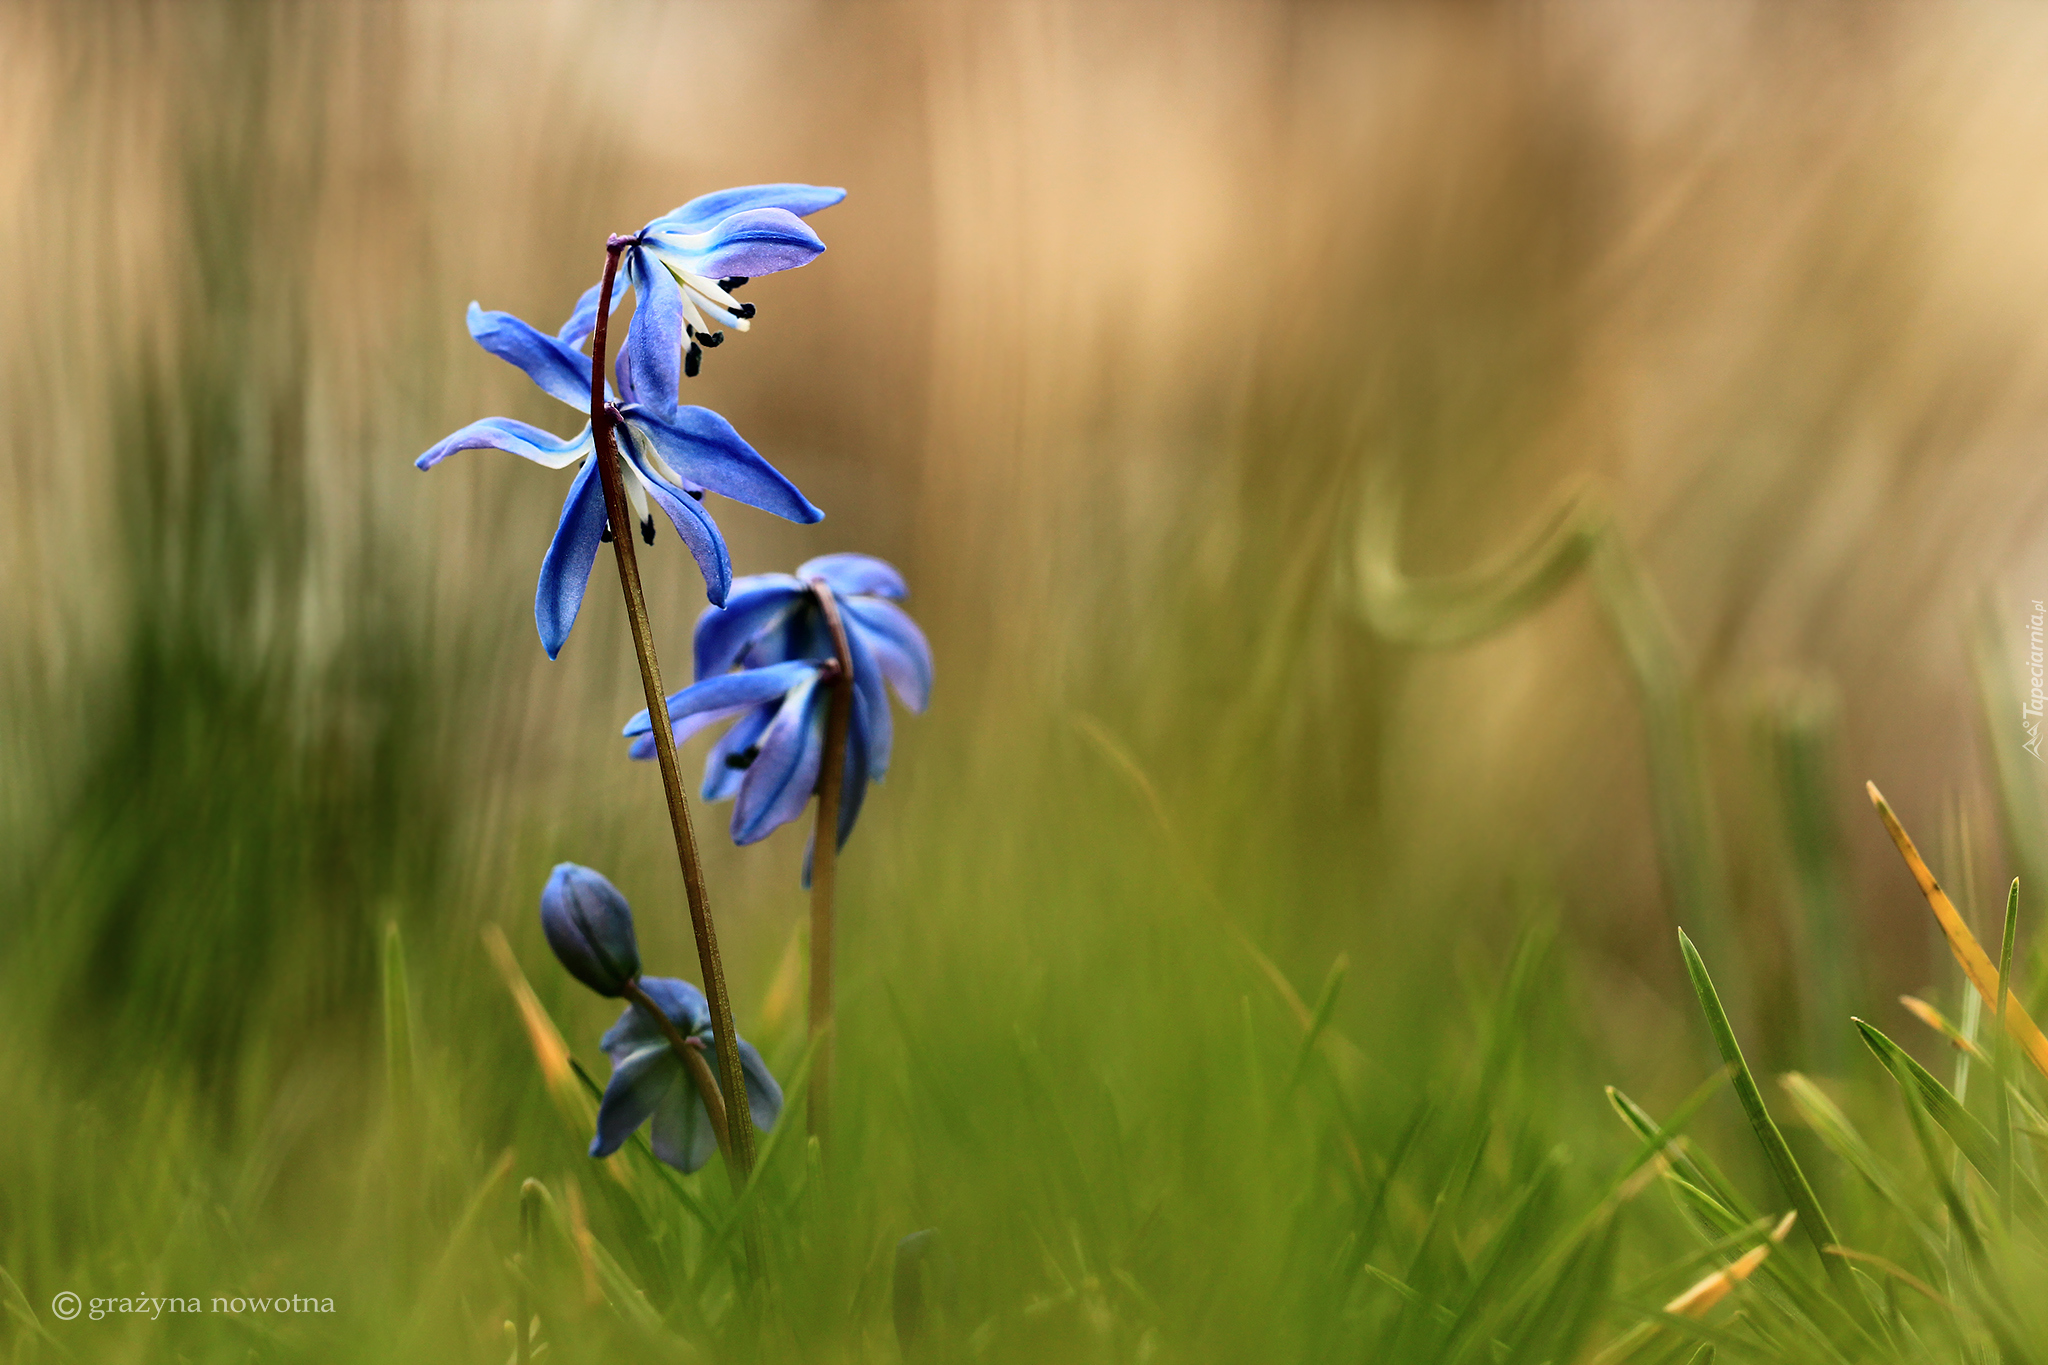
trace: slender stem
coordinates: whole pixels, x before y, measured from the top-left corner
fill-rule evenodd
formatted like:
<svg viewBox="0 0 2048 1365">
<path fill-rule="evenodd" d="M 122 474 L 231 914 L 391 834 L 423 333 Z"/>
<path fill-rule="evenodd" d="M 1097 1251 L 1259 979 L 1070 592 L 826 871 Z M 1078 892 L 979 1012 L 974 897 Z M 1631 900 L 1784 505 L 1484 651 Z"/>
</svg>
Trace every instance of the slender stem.
<svg viewBox="0 0 2048 1365">
<path fill-rule="evenodd" d="M 810 584 L 832 637 L 838 666 L 832 686 L 812 843 L 809 1032 L 814 1048 L 808 1087 L 807 1113 L 810 1133 L 824 1143 L 829 1131 L 832 1066 L 834 907 L 838 816 L 854 682 L 850 648 L 834 596 L 824 580 L 813 579 Z"/>
<path fill-rule="evenodd" d="M 634 979 L 624 985 L 624 995 L 660 1028 L 675 1053 L 682 1061 L 702 1099 L 711 1122 L 719 1149 L 730 1160 L 729 1133 L 726 1108 L 713 1075 L 700 1047 L 684 1035 Z"/>
<path fill-rule="evenodd" d="M 634 528 L 605 399 L 605 367 L 608 319 L 620 252 L 632 243 L 630 237 L 610 239 L 592 340 L 591 418 L 600 473 L 625 604 L 646 697 L 672 829 L 683 876 L 706 996 L 711 1010 L 713 1032 L 728 1044 L 720 1049 L 720 1080 L 728 1111 L 745 1113 L 744 1084 L 736 1042 L 736 1031 L 671 728 L 666 722 L 665 698 L 633 542 Z M 751 1123 L 731 1125 L 728 1165 L 736 1188 L 743 1188 L 756 1156 Z"/>
</svg>

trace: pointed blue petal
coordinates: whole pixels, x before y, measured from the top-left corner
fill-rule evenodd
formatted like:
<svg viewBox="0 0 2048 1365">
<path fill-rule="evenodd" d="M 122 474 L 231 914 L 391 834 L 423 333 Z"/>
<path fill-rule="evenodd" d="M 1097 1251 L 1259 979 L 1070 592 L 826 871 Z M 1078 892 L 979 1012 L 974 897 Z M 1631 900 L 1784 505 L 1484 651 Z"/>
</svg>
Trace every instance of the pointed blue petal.
<svg viewBox="0 0 2048 1365">
<path fill-rule="evenodd" d="M 674 744 L 680 746 L 696 733 L 724 721 L 733 719 L 754 708 L 746 706 L 735 706 L 717 710 L 697 712 L 673 724 L 671 731 Z M 629 721 L 625 734 L 634 741 L 628 747 L 628 758 L 638 761 L 649 761 L 655 758 L 658 752 L 651 726 L 647 724 L 644 710 Z"/>
<path fill-rule="evenodd" d="M 802 218 L 841 202 L 847 193 L 843 188 L 816 186 L 798 183 L 775 183 L 731 188 L 702 195 L 660 217 L 647 226 L 651 229 L 659 225 L 682 233 L 698 233 L 706 230 L 732 214 L 757 208 L 778 208 Z"/>
<path fill-rule="evenodd" d="M 676 406 L 681 378 L 681 354 L 684 341 L 683 303 L 681 290 L 670 271 L 637 246 L 626 253 L 626 264 L 639 300 L 621 352 L 622 361 L 631 367 L 636 398 L 632 400 L 664 413 Z"/>
<path fill-rule="evenodd" d="M 933 664 L 930 648 L 921 630 L 900 607 L 876 597 L 846 597 L 839 599 L 840 610 L 850 635 L 859 635 L 906 706 L 917 713 L 927 709 L 933 678 Z"/>
<path fill-rule="evenodd" d="M 624 1060 L 616 1063 L 602 1099 L 597 1117 L 597 1131 L 589 1150 L 593 1157 L 605 1157 L 617 1151 L 635 1129 L 650 1116 L 663 1098 L 676 1084 L 688 1082 L 682 1077 L 682 1065 L 665 1040 L 627 1055 Z"/>
<path fill-rule="evenodd" d="M 654 1112 L 650 1133 L 651 1145 L 656 1156 L 665 1163 L 687 1174 L 701 1169 L 716 1151 L 716 1133 L 693 1079 L 685 1073 L 681 1082 L 665 1096 Z"/>
<path fill-rule="evenodd" d="M 473 300 L 468 311 L 468 327 L 473 337 L 490 353 L 520 368 L 545 392 L 576 409 L 589 412 L 591 392 L 591 358 L 557 338 L 546 335 L 510 313 L 483 310 Z"/>
<path fill-rule="evenodd" d="M 885 561 L 859 553 L 834 553 L 814 558 L 799 566 L 795 574 L 802 579 L 823 578 L 835 592 L 844 595 L 864 594 L 899 600 L 908 595 L 907 587 L 899 571 Z"/>
<path fill-rule="evenodd" d="M 669 696 L 667 700 L 668 714 L 673 722 L 700 712 L 723 710 L 738 706 L 757 705 L 782 698 L 795 687 L 817 676 L 821 665 L 816 661 L 794 661 L 769 667 L 725 674 L 698 682 Z M 629 721 L 623 733 L 628 737 L 651 731 L 648 714 L 644 709 Z"/>
<path fill-rule="evenodd" d="M 866 696 L 857 687 L 849 721 L 846 753 L 843 761 L 840 802 L 837 814 L 835 847 L 842 849 L 858 817 L 870 782 L 881 775 L 872 765 L 872 753 L 870 711 Z M 816 838 L 814 829 L 807 837 L 800 880 L 803 889 L 810 890 Z"/>
<path fill-rule="evenodd" d="M 707 598 L 715 605 L 722 605 L 726 598 L 732 578 L 729 552 L 716 523 L 698 500 L 655 474 L 634 457 L 628 465 L 651 499 L 662 509 L 696 561 L 705 585 Z"/>
<path fill-rule="evenodd" d="M 621 346 L 614 372 L 618 397 L 617 401 L 622 405 L 638 402 L 640 386 L 634 364 L 634 349 L 631 345 L 631 331 L 629 327 L 626 339 L 627 344 Z"/>
<path fill-rule="evenodd" d="M 887 771 L 893 739 L 893 720 L 889 708 L 886 678 L 862 632 L 852 629 L 848 623 L 847 635 L 855 682 L 856 698 L 855 718 L 863 721 L 868 765 L 878 780 Z"/>
<path fill-rule="evenodd" d="M 886 747 L 879 763 L 875 759 L 876 712 L 867 697 L 858 694 L 851 714 L 836 825 L 837 844 L 842 847 L 855 824 L 871 781 L 878 779 L 886 768 Z M 881 705 L 882 725 L 889 724 L 886 700 Z"/>
<path fill-rule="evenodd" d="M 768 208 L 736 212 L 704 230 L 686 231 L 660 223 L 650 224 L 645 234 L 650 250 L 680 271 L 714 279 L 731 276 L 757 277 L 802 266 L 824 251 L 823 241 L 797 217 L 782 209 Z"/>
<path fill-rule="evenodd" d="M 735 804 L 731 836 L 741 845 L 757 842 L 778 826 L 798 818 L 815 788 L 822 755 L 825 712 L 815 674 L 791 689 L 761 739 L 759 752 L 741 786 Z"/>
<path fill-rule="evenodd" d="M 428 470 L 454 452 L 476 449 L 494 449 L 514 454 L 549 468 L 564 468 L 592 450 L 590 428 L 587 422 L 578 436 L 564 439 L 522 421 L 500 417 L 491 417 L 477 421 L 445 438 L 415 460 L 418 469 Z"/>
<path fill-rule="evenodd" d="M 566 497 L 556 533 L 543 560 L 536 595 L 535 614 L 540 636 L 550 660 L 557 658 L 573 625 L 583 599 L 606 522 L 605 500 L 595 458 L 584 463 Z"/>
<path fill-rule="evenodd" d="M 808 588 L 791 575 L 752 575 L 735 580 L 723 608 L 709 609 L 699 615 L 694 634 L 695 676 L 700 680 L 732 669 L 752 641 L 780 623 L 789 613 L 814 600 Z"/>
<path fill-rule="evenodd" d="M 641 978 L 641 988 L 685 1036 L 693 1036 L 709 1029 L 711 1017 L 707 1000 L 702 990 L 691 982 L 677 978 L 650 976 Z"/>
<path fill-rule="evenodd" d="M 676 722 L 705 710 L 728 710 L 734 706 L 759 706 L 764 702 L 776 702 L 808 677 L 817 677 L 818 663 L 811 658 L 740 673 L 721 673 L 668 695 L 668 718 Z M 645 735 L 653 729 L 644 710 L 627 720 L 626 736 Z"/>
<path fill-rule="evenodd" d="M 756 1049 L 743 1038 L 737 1042 L 752 1121 L 759 1129 L 770 1130 L 780 1116 L 784 1101 L 782 1089 Z"/>
<path fill-rule="evenodd" d="M 682 405 L 665 418 L 642 404 L 621 409 L 636 437 L 646 439 L 660 456 L 679 476 L 708 490 L 798 523 L 816 523 L 825 515 L 743 439 L 725 418 L 706 408 Z"/>
</svg>

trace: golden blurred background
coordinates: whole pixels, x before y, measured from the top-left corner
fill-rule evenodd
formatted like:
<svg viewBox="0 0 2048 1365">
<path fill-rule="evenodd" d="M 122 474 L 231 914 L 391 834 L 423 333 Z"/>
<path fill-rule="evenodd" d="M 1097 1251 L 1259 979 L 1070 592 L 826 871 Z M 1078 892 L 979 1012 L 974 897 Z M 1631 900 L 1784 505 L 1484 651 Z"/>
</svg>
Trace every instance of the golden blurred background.
<svg viewBox="0 0 2048 1365">
<path fill-rule="evenodd" d="M 0 369 L 8 483 L 0 548 L 0 793 L 17 945 L 68 936 L 53 1012 L 108 992 L 156 1023 L 207 1014 L 229 969 L 262 1009 L 337 1010 L 371 978 L 375 923 L 389 915 L 465 946 L 492 920 L 532 947 L 531 895 L 557 856 L 667 886 L 654 772 L 626 765 L 611 735 L 640 699 L 604 576 L 561 663 L 537 649 L 528 604 L 561 483 L 488 453 L 417 474 L 416 453 L 480 414 L 572 423 L 463 334 L 471 298 L 553 328 L 602 265 L 602 239 L 714 187 L 783 179 L 849 186 L 814 267 L 758 284 L 759 324 L 710 357 L 694 388 L 829 512 L 814 531 L 722 506 L 738 573 L 856 548 L 900 564 L 939 660 L 933 714 L 903 723 L 898 760 L 848 855 L 849 898 L 914 942 L 934 884 L 959 903 L 1048 858 L 1114 858 L 1167 821 L 1174 874 L 1215 892 L 1284 961 L 1413 961 L 1499 938 L 1530 895 L 1563 907 L 1598 1017 L 1657 1022 L 1609 1040 L 1620 1053 L 1684 1026 L 1635 692 L 1583 583 L 1472 647 L 1424 652 L 1374 638 L 1358 612 L 1354 549 L 1369 468 L 1398 472 L 1406 569 L 1448 574 L 1523 542 L 1586 479 L 1602 488 L 1681 642 L 1730 856 L 1732 897 L 1762 989 L 1789 972 L 1800 930 L 1757 754 L 1757 717 L 1791 696 L 1826 730 L 1825 820 L 1844 850 L 1846 935 L 1885 1000 L 1935 973 L 1924 916 L 1859 791 L 1874 777 L 1981 908 L 2022 860 L 1994 793 L 2024 737 L 2018 715 L 1982 711 L 1985 688 L 2024 689 L 2028 603 L 2048 594 L 2048 328 L 2048 15 L 2007 5 L 1098 3 L 10 3 L 0 8 Z M 711 842 L 711 872 L 736 972 L 766 982 L 800 913 L 795 832 L 757 852 Z M 672 680 L 700 599 L 688 561 L 666 540 L 645 558 Z M 1029 833 L 1069 795 L 1100 825 L 1085 855 Z M 1430 987 L 1364 972 L 1368 996 L 1405 1001 Z M 262 920 L 261 940 L 226 949 L 208 931 Z M 648 932 L 680 954 L 679 918 Z"/>
</svg>

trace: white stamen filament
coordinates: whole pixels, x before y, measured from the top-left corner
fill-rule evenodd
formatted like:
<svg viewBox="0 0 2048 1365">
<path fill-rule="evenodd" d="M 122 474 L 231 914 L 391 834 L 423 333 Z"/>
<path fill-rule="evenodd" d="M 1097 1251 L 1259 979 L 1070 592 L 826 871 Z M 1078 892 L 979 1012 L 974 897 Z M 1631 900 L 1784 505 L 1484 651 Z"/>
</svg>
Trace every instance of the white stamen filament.
<svg viewBox="0 0 2048 1365">
<path fill-rule="evenodd" d="M 646 524 L 650 515 L 648 496 L 644 486 L 645 477 L 631 461 L 622 458 L 622 466 L 634 476 L 625 481 L 625 489 L 637 523 Z"/>
<path fill-rule="evenodd" d="M 627 431 L 640 460 L 653 470 L 662 480 L 679 488 L 687 489 L 688 483 L 665 459 L 651 441 L 629 426 Z"/>
<path fill-rule="evenodd" d="M 738 316 L 739 302 L 712 279 L 668 266 L 682 287 L 687 315 L 700 332 L 727 327 L 742 332 L 750 330 L 750 320 Z M 699 309 L 717 320 L 718 327 L 707 328 L 699 313 Z"/>
</svg>

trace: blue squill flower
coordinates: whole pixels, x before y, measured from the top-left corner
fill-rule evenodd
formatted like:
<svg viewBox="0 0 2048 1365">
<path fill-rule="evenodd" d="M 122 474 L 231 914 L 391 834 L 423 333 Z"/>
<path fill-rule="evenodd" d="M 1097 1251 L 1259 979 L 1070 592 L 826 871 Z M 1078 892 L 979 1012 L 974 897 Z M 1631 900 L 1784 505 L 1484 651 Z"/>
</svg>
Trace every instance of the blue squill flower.
<svg viewBox="0 0 2048 1365">
<path fill-rule="evenodd" d="M 723 603 L 731 582 L 731 564 L 723 538 L 701 500 L 707 490 L 801 523 L 817 522 L 824 515 L 717 414 L 705 408 L 677 404 L 675 335 L 637 317 L 621 348 L 614 414 L 626 491 L 643 538 L 652 544 L 656 528 L 649 502 L 660 507 L 692 552 L 712 603 Z M 580 608 L 600 543 L 611 535 L 591 426 L 566 441 L 522 421 L 494 416 L 474 423 L 437 443 L 415 462 L 424 471 L 461 449 L 498 449 L 555 469 L 579 465 L 542 566 L 536 596 L 536 624 L 550 659 L 558 656 Z M 467 319 L 471 333 L 485 349 L 523 370 L 544 392 L 587 414 L 590 400 L 591 359 L 561 339 L 548 336 L 508 313 L 487 311 L 472 302 Z M 667 277 L 666 270 L 641 262 L 641 272 Z"/>
<path fill-rule="evenodd" d="M 813 584 L 830 590 L 847 635 L 855 682 L 836 838 L 842 846 L 853 826 L 868 784 L 887 772 L 893 736 L 887 686 L 914 712 L 927 707 L 934 669 L 924 634 L 895 602 L 908 593 L 900 574 L 884 561 L 859 554 L 833 554 L 808 561 L 794 574 L 763 574 L 736 579 L 723 609 L 709 609 L 699 617 L 694 641 L 697 682 L 667 698 L 667 709 L 677 743 L 713 723 L 735 720 L 707 756 L 703 794 L 708 801 L 735 797 L 731 836 L 739 844 L 752 843 L 800 816 L 822 770 L 830 678 L 837 674 L 836 651 Z M 642 710 L 625 727 L 631 758 L 652 758 L 655 749 L 648 713 Z"/>
<path fill-rule="evenodd" d="M 680 349 L 683 376 L 697 375 L 703 349 L 720 345 L 726 328 L 749 330 L 756 306 L 738 301 L 733 293 L 752 278 L 802 266 L 824 251 L 824 244 L 801 218 L 843 201 L 845 189 L 797 184 L 770 184 L 733 188 L 701 196 L 649 222 L 634 237 L 621 262 L 622 287 L 614 289 L 613 308 L 619 307 L 628 288 L 640 298 L 635 325 L 652 311 L 660 313 L 659 337 L 651 331 L 644 337 L 649 346 L 672 339 Z M 582 345 L 594 328 L 601 286 L 592 286 L 580 299 L 558 336 L 573 347 Z"/>
<path fill-rule="evenodd" d="M 604 876 L 587 867 L 567 862 L 555 866 L 541 896 L 540 911 L 544 936 L 560 962 L 577 979 L 601 995 L 615 998 L 624 995 L 628 984 L 640 974 L 641 967 L 631 912 L 625 899 Z"/>
<path fill-rule="evenodd" d="M 629 1005 L 599 1044 L 611 1059 L 613 1069 L 600 1104 L 590 1155 L 601 1158 L 615 1153 L 633 1131 L 651 1118 L 651 1146 L 661 1160 L 687 1173 L 701 1169 L 716 1149 L 716 1135 L 700 1094 L 663 1031 L 635 1005 Z M 698 987 L 674 978 L 642 977 L 639 986 L 685 1037 L 686 1044 L 704 1049 L 713 1074 L 723 1074 L 706 999 Z M 737 1044 L 751 1120 L 759 1129 L 771 1129 L 783 1106 L 782 1090 L 756 1050 L 742 1039 Z"/>
</svg>

